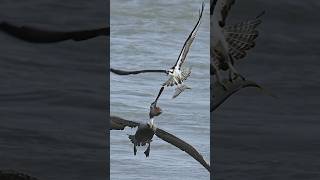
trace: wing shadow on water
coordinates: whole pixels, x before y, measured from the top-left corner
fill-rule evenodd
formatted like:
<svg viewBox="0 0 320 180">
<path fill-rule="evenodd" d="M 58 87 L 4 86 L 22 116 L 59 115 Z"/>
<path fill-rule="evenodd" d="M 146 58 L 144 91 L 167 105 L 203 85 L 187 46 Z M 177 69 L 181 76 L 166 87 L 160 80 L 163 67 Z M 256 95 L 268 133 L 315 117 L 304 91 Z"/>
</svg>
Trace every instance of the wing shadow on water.
<svg viewBox="0 0 320 180">
<path fill-rule="evenodd" d="M 100 36 L 108 36 L 110 35 L 110 31 L 109 27 L 103 27 L 94 29 L 67 31 L 47 30 L 35 27 L 28 26 L 22 25 L 24 26 L 19 26 L 11 23 L 9 22 L 1 22 L 0 25 L 0 30 L 11 36 L 12 36 L 21 40 L 33 43 L 54 43 L 68 40 L 81 41 L 87 40 L 93 38 Z"/>
<path fill-rule="evenodd" d="M 3 180 L 38 180 L 37 178 L 29 176 L 29 175 L 15 171 L 11 170 L 0 170 L 0 179 Z"/>
</svg>

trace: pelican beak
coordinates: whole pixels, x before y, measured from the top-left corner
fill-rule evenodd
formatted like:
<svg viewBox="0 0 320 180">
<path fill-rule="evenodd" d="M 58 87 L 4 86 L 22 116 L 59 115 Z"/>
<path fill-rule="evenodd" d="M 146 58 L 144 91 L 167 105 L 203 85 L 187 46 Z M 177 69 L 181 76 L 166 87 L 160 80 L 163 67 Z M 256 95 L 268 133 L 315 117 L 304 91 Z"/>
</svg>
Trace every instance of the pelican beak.
<svg viewBox="0 0 320 180">
<path fill-rule="evenodd" d="M 155 109 L 156 107 L 156 105 L 157 101 L 153 101 L 155 102 L 151 103 L 150 108 Z"/>
<path fill-rule="evenodd" d="M 156 109 L 158 112 L 157 111 L 157 116 L 158 116 L 162 113 L 162 109 L 160 107 L 156 107 Z"/>
</svg>

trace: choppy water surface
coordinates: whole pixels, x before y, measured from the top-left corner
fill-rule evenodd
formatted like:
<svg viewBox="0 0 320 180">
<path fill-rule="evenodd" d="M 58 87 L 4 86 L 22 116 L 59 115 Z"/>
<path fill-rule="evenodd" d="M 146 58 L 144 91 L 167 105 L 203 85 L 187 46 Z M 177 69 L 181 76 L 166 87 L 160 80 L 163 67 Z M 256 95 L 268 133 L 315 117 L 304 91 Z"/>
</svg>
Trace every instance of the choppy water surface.
<svg viewBox="0 0 320 180">
<path fill-rule="evenodd" d="M 185 1 L 179 0 L 158 2 L 146 0 L 138 1 L 121 1 L 111 1 L 111 67 L 128 70 L 149 68 L 158 69 L 167 69 L 175 63 L 184 42 L 194 26 L 197 20 L 202 1 Z M 193 90 L 183 92 L 177 99 L 171 100 L 174 91 L 173 87 L 165 90 L 158 103 L 163 110 L 163 114 L 155 119 L 156 125 L 167 131 L 176 135 L 194 146 L 209 160 L 210 145 L 209 93 L 209 5 L 207 4 L 199 31 L 187 58 L 187 65 L 192 67 L 192 74 L 186 82 Z M 206 169 L 184 152 L 156 137 L 151 144 L 151 153 L 149 158 L 145 158 L 143 152 L 146 148 L 139 148 L 137 156 L 133 156 L 133 146 L 129 141 L 126 134 L 133 134 L 136 129 L 128 129 L 124 132 L 120 131 L 112 131 L 110 136 L 111 172 L 111 179 L 184 179 L 188 180 L 201 179 L 209 179 L 209 174 Z M 131 120 L 144 121 L 148 120 L 149 106 L 156 96 L 162 84 L 167 78 L 164 74 L 146 74 L 127 76 L 118 76 L 111 73 L 111 114 L 120 116 Z"/>
<path fill-rule="evenodd" d="M 106 179 L 106 144 L 105 140 L 106 120 L 106 83 L 106 42 L 106 38 L 97 38 L 83 42 L 68 41 L 55 44 L 33 44 L 24 42 L 0 33 L 0 143 L 0 169 L 11 169 L 26 173 L 41 180 L 59 180 Z M 106 25 L 106 1 L 65 1 L 57 0 L 35 1 L 8 1 L 0 0 L 0 21 L 8 21 L 18 24 L 23 24 L 58 30 L 72 30 L 93 28 Z"/>
</svg>

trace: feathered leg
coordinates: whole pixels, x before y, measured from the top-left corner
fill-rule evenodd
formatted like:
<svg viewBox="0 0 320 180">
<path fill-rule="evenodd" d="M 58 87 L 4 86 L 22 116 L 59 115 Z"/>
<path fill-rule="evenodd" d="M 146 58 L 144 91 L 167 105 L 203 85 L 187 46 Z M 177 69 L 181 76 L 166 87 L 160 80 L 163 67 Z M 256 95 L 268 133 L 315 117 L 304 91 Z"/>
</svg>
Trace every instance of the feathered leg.
<svg viewBox="0 0 320 180">
<path fill-rule="evenodd" d="M 134 144 L 134 155 L 136 155 L 137 151 L 136 144 Z"/>
<path fill-rule="evenodd" d="M 149 141 L 148 146 L 145 152 L 143 153 L 147 156 L 145 157 L 149 157 L 150 152 L 150 148 L 151 144 Z"/>
</svg>

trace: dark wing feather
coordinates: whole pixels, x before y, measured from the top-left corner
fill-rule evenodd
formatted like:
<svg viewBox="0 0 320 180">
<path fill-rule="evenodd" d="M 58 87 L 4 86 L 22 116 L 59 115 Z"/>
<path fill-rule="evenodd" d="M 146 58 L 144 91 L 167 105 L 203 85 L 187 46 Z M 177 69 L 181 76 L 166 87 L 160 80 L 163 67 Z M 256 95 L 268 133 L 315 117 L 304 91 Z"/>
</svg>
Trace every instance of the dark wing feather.
<svg viewBox="0 0 320 180">
<path fill-rule="evenodd" d="M 165 70 L 144 70 L 130 71 L 126 71 L 112 68 L 110 70 L 111 72 L 116 74 L 119 75 L 129 75 L 133 74 L 148 73 L 166 73 L 167 75 L 167 71 Z"/>
<path fill-rule="evenodd" d="M 172 67 L 176 67 L 178 65 L 179 68 L 181 68 L 181 66 L 184 62 L 188 53 L 192 43 L 195 37 L 197 32 L 200 25 L 201 20 L 204 8 L 204 1 L 202 4 L 202 8 L 200 12 L 199 18 L 195 26 L 189 35 L 182 48 L 178 58 L 174 66 Z"/>
<path fill-rule="evenodd" d="M 80 41 L 86 40 L 97 37 L 98 36 L 109 36 L 110 32 L 109 31 L 109 27 L 104 28 L 100 28 L 88 30 L 71 31 L 67 32 L 59 31 L 53 31 L 41 29 L 33 27 L 21 26 L 17 26 L 13 24 L 6 22 L 2 22 L 0 25 L 0 30 L 12 36 L 25 41 L 35 43 L 51 43 L 69 40 Z"/>
<path fill-rule="evenodd" d="M 110 119 L 110 130 L 124 130 L 125 127 L 130 127 L 132 128 L 137 127 L 141 124 L 140 123 L 132 121 L 126 120 L 122 118 L 114 116 L 111 116 Z"/>
<path fill-rule="evenodd" d="M 216 4 L 217 0 L 210 0 L 210 15 L 213 15 L 213 11 Z"/>
<path fill-rule="evenodd" d="M 201 164 L 210 172 L 211 172 L 210 166 L 205 160 L 201 154 L 192 146 L 184 141 L 169 133 L 161 129 L 157 128 L 155 132 L 156 136 L 169 143 L 186 152 Z"/>
<path fill-rule="evenodd" d="M 214 8 L 212 6 L 213 11 L 212 13 L 218 21 L 220 26 L 223 27 L 226 23 L 226 19 L 232 6 L 235 2 L 235 0 L 218 0 L 215 5 Z"/>
</svg>

